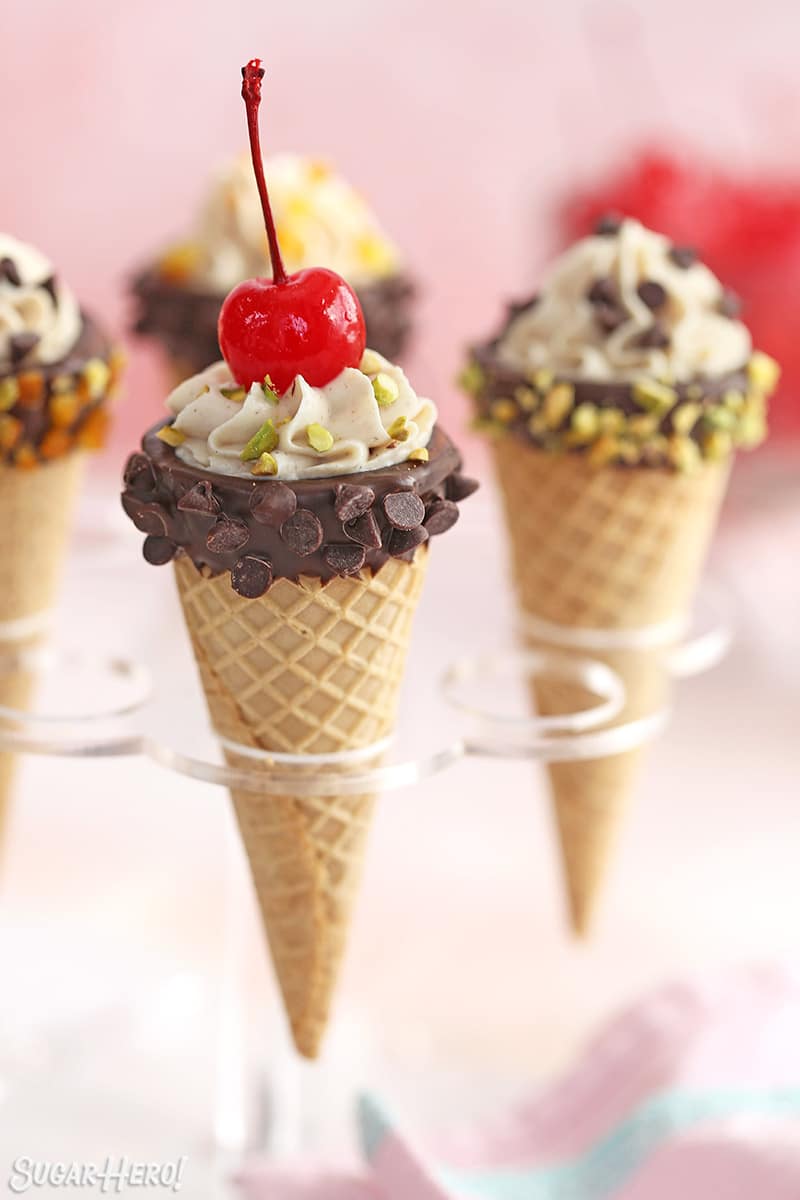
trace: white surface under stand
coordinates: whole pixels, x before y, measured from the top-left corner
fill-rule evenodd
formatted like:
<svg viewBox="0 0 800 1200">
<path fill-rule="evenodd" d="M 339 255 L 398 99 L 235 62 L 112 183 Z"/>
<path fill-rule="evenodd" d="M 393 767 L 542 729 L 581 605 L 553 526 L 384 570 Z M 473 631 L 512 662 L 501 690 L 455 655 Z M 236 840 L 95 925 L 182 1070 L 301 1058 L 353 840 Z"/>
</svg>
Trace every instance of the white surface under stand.
<svg viewBox="0 0 800 1200">
<path fill-rule="evenodd" d="M 65 646 L 57 640 L 15 658 L 8 641 L 14 630 L 0 630 L 6 637 L 5 668 L 24 665 L 39 676 L 37 703 L 27 714 L 0 708 L 0 750 L 44 758 L 116 759 L 121 782 L 131 760 L 146 760 L 188 779 L 265 794 L 359 794 L 371 791 L 390 794 L 445 774 L 463 760 L 526 760 L 544 762 L 597 757 L 630 749 L 659 735 L 667 722 L 666 710 L 608 730 L 624 703 L 624 687 L 614 672 L 596 660 L 555 651 L 488 651 L 447 664 L 438 686 L 430 679 L 430 690 L 437 694 L 436 715 L 425 736 L 402 718 L 396 741 L 350 754 L 313 756 L 269 755 L 239 747 L 253 767 L 233 769 L 224 763 L 201 708 L 180 729 L 164 720 L 162 667 Z M 230 817 L 225 826 L 225 879 L 221 921 L 222 954 L 216 1023 L 217 1055 L 213 1144 L 226 1167 L 253 1147 L 288 1156 L 305 1150 L 316 1141 L 326 1092 L 323 1073 L 300 1062 L 289 1049 L 275 1051 L 275 1011 L 261 1029 L 251 1031 L 253 957 L 263 955 L 263 940 L 253 918 L 253 905 L 241 848 Z M 542 674 L 572 680 L 597 698 L 585 711 L 547 719 L 520 714 L 520 701 L 530 680 Z M 699 626 L 673 653 L 674 672 L 685 675 L 709 668 L 726 652 L 730 634 L 717 602 L 705 606 Z M 676 630 L 639 631 L 629 640 L 585 629 L 577 640 L 568 630 L 547 630 L 548 637 L 563 648 L 584 653 L 631 645 L 646 649 L 676 635 Z M 333 1057 L 353 1057 L 353 1048 L 334 1026 Z M 266 1073 L 260 1069 L 268 1025 L 273 1049 Z M 27 1065 L 23 1056 L 15 1072 L 24 1079 Z"/>
</svg>

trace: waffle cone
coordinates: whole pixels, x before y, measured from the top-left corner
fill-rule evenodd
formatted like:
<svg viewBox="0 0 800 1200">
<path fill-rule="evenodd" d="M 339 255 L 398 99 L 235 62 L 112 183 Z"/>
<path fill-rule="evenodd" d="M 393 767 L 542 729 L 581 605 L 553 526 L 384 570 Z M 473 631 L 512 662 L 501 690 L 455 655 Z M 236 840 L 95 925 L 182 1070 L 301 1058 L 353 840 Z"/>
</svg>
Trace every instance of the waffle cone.
<svg viewBox="0 0 800 1200">
<path fill-rule="evenodd" d="M 688 614 L 727 482 L 728 464 L 707 463 L 693 475 L 643 468 L 593 468 L 578 454 L 549 454 L 509 436 L 496 443 L 495 460 L 510 538 L 513 568 L 521 611 L 561 627 L 627 631 L 681 619 Z M 611 851 L 628 803 L 642 751 L 638 749 L 595 760 L 550 764 L 549 772 L 572 926 L 581 935 L 588 931 Z M 665 699 L 668 681 L 663 650 L 580 651 L 602 659 L 620 674 L 628 692 L 619 723 L 651 714 Z M 543 679 L 533 686 L 534 701 L 544 715 L 562 714 L 593 702 L 580 687 Z M 532 638 L 531 645 L 547 645 Z"/>
<path fill-rule="evenodd" d="M 175 562 L 175 573 L 185 616 L 213 724 L 219 735 L 237 745 L 293 754 L 328 754 L 372 746 L 392 732 L 412 622 L 428 562 L 424 547 L 410 563 L 391 558 L 375 575 L 366 570 L 354 577 L 334 579 L 323 585 L 318 579 L 277 580 L 259 600 L 244 600 L 232 590 L 228 576 L 205 577 L 186 557 Z M 354 898 L 360 879 L 374 796 L 271 796 L 233 790 L 231 795 L 248 858 L 281 992 L 297 1049 L 308 1058 L 318 1055 L 345 946 Z M 253 761 L 226 747 L 228 762 L 257 770 Z"/>
<path fill-rule="evenodd" d="M 85 455 L 75 452 L 32 469 L 24 469 L 0 463 L 0 587 L 0 626 L 28 619 L 47 612 L 53 605 L 64 559 L 77 492 L 82 475 Z M 0 630 L 0 705 L 23 711 L 29 706 L 35 680 L 32 671 L 20 662 L 21 654 L 36 643 L 37 635 L 7 639 Z M 0 751 L 0 843 L 3 838 L 15 763 L 15 755 Z"/>
</svg>

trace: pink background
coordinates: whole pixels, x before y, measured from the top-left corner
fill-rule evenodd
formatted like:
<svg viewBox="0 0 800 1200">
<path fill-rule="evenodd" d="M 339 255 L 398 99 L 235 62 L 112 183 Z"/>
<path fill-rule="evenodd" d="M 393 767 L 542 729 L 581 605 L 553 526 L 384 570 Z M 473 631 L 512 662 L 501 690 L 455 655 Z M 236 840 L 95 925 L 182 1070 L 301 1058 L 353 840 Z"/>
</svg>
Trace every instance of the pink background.
<svg viewBox="0 0 800 1200">
<path fill-rule="evenodd" d="M 263 119 L 266 150 L 289 148 L 327 155 L 368 194 L 425 287 L 424 321 L 415 378 L 446 407 L 458 404 L 451 381 L 464 340 L 486 331 L 497 319 L 502 298 L 530 287 L 548 244 L 548 211 L 563 188 L 598 172 L 654 136 L 699 148 L 739 168 L 790 166 L 800 120 L 800 86 L 796 70 L 800 8 L 790 0 L 735 6 L 727 0 L 674 0 L 670 3 L 563 0 L 559 4 L 512 0 L 494 4 L 448 0 L 347 0 L 273 4 L 243 0 L 216 5 L 180 0 L 109 4 L 102 0 L 19 0 L 3 5 L 0 152 L 14 183 L 0 197 L 0 226 L 45 247 L 84 298 L 119 329 L 124 323 L 123 281 L 132 268 L 188 223 L 212 165 L 244 145 L 245 129 L 238 79 L 239 65 L 258 53 L 269 69 Z M 163 388 L 148 356 L 138 353 L 129 376 L 128 405 L 116 429 L 120 449 L 142 428 L 142 412 L 157 413 Z"/>
</svg>

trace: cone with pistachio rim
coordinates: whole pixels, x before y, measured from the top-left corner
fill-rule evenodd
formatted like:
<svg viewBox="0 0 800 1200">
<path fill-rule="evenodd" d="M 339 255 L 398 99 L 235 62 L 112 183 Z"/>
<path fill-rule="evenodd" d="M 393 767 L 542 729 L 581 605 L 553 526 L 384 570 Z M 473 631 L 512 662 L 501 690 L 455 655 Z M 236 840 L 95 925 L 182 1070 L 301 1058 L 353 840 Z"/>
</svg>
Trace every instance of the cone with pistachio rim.
<svg viewBox="0 0 800 1200">
<path fill-rule="evenodd" d="M 461 381 L 476 403 L 478 425 L 492 437 L 495 466 L 508 528 L 519 603 L 531 645 L 569 642 L 570 631 L 596 631 L 593 653 L 618 671 L 627 687 L 626 707 L 614 724 L 647 716 L 665 703 L 668 689 L 667 654 L 686 620 L 725 490 L 734 451 L 758 444 L 766 434 L 766 402 L 777 381 L 777 365 L 752 349 L 729 295 L 692 253 L 630 222 L 607 221 L 557 262 L 540 295 L 513 309 L 499 338 L 474 350 Z M 638 749 L 591 761 L 553 764 L 548 768 L 572 926 L 580 934 L 587 933 L 644 752 Z M 549 716 L 585 706 L 589 698 L 579 689 L 544 680 L 533 689 L 538 709 Z M 632 649 L 603 649 L 603 634 L 630 634 Z"/>
</svg>

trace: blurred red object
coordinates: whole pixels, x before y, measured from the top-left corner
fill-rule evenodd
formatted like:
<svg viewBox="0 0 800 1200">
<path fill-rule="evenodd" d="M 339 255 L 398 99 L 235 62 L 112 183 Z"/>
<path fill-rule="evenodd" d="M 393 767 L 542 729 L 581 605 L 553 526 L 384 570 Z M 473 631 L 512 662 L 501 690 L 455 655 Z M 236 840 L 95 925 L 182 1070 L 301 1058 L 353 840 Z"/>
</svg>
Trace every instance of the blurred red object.
<svg viewBox="0 0 800 1200">
<path fill-rule="evenodd" d="M 677 243 L 696 247 L 709 267 L 744 300 L 743 318 L 751 329 L 756 346 L 774 356 L 783 366 L 782 384 L 771 405 L 771 438 L 800 438 L 800 180 L 760 178 L 748 181 L 731 177 L 716 167 L 649 148 L 631 158 L 624 167 L 595 186 L 567 197 L 558 210 L 559 232 L 565 243 L 585 235 L 600 215 L 610 212 L 635 217 L 652 229 L 667 234 Z"/>
</svg>

